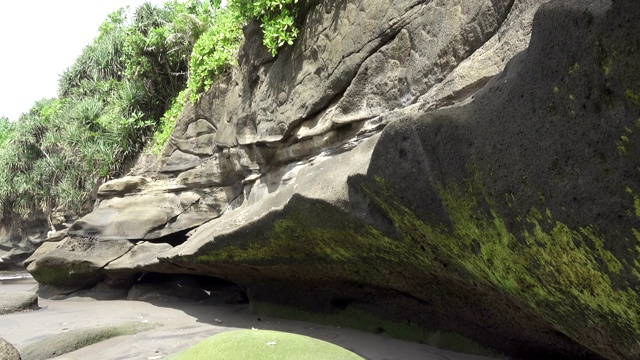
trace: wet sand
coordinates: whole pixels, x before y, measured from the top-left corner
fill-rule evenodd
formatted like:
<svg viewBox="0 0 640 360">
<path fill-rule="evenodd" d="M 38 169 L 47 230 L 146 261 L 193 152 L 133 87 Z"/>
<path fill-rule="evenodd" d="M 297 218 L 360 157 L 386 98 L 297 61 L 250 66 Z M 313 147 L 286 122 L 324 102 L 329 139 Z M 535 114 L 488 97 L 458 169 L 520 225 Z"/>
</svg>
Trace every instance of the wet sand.
<svg viewBox="0 0 640 360">
<path fill-rule="evenodd" d="M 134 335 L 113 338 L 64 355 L 55 359 L 159 359 L 187 348 L 208 337 L 229 330 L 252 328 L 283 331 L 305 335 L 331 342 L 348 349 L 368 359 L 385 360 L 410 360 L 417 359 L 440 360 L 478 360 L 490 358 L 463 354 L 442 350 L 425 345 L 393 339 L 384 334 L 372 334 L 354 330 L 299 321 L 263 317 L 259 320 L 255 315 L 250 313 L 247 305 L 229 306 L 214 306 L 183 302 L 152 303 L 122 300 L 112 301 L 98 301 L 89 299 L 48 300 L 40 298 L 41 310 L 0 316 L 0 335 L 19 349 L 46 336 L 61 333 L 78 328 L 111 325 L 133 321 L 147 322 L 159 325 L 153 329 Z M 5 281 L 0 284 L 0 291 L 29 291 L 37 285 L 31 278 L 15 281 Z"/>
</svg>

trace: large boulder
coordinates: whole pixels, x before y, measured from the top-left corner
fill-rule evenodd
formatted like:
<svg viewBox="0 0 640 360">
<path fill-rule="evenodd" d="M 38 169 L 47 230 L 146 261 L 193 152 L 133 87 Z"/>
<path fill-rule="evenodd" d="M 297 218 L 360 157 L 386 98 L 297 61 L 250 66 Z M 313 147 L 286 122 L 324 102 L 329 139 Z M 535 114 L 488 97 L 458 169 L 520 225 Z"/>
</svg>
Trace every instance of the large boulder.
<svg viewBox="0 0 640 360">
<path fill-rule="evenodd" d="M 152 254 L 158 255 L 179 243 L 186 232 L 214 219 L 245 202 L 254 203 L 283 185 L 294 183 L 288 170 L 295 172 L 312 158 L 320 155 L 319 160 L 350 149 L 364 138 L 380 130 L 394 118 L 383 115 L 414 102 L 430 88 L 450 76 L 457 67 L 475 53 L 490 53 L 501 59 L 481 75 L 453 76 L 456 86 L 473 87 L 499 71 L 501 65 L 517 50 L 525 47 L 533 11 L 542 1 L 521 0 L 516 1 L 465 1 L 455 6 L 443 3 L 414 1 L 391 2 L 367 1 L 356 4 L 348 1 L 308 2 L 300 12 L 300 20 L 305 24 L 296 45 L 284 49 L 275 60 L 260 44 L 261 30 L 254 22 L 245 29 L 247 41 L 241 52 L 239 68 L 221 79 L 196 105 L 188 103 L 159 162 L 152 162 L 145 158 L 125 177 L 102 184 L 97 191 L 94 210 L 73 224 L 68 231 L 76 243 L 80 237 L 102 241 L 131 241 L 134 250 L 116 258 L 103 267 L 104 261 L 80 269 L 77 260 L 64 262 L 65 256 L 54 255 L 64 245 L 44 247 L 52 252 L 40 251 L 27 262 L 39 281 L 51 284 L 52 276 L 64 283 L 65 273 L 69 273 L 69 282 L 88 287 L 108 273 L 118 277 L 146 271 L 175 272 L 175 267 L 157 264 L 157 259 L 135 250 L 153 246 Z M 82 258 L 91 259 L 100 247 L 81 247 Z M 517 29 L 524 29 L 522 38 L 506 34 L 519 33 Z M 513 31 L 504 28 L 503 23 L 513 27 Z M 254 210 L 257 217 L 262 216 L 261 211 Z M 275 203 L 264 208 L 277 207 Z"/>
<path fill-rule="evenodd" d="M 71 236 L 57 243 L 44 243 L 25 263 L 27 269 L 40 284 L 58 287 L 68 293 L 96 285 L 106 277 L 102 269 L 114 260 L 119 258 L 131 251 L 134 245 L 129 240 L 101 240 L 94 238 L 75 237 Z"/>
</svg>

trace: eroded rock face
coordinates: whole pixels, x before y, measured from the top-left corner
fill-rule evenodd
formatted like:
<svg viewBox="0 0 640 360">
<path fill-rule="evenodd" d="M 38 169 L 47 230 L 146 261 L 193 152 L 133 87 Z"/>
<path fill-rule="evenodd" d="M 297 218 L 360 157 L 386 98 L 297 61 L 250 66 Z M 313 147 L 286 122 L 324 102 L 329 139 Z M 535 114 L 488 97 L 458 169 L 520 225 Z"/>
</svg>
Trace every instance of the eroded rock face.
<svg viewBox="0 0 640 360">
<path fill-rule="evenodd" d="M 27 221 L 23 221 L 13 218 L 4 218 L 0 219 L 0 270 L 11 269 L 21 269 L 24 267 L 22 263 L 27 258 L 42 244 L 47 241 L 58 241 L 66 236 L 66 228 L 70 226 L 69 222 L 73 222 L 73 216 L 62 209 L 58 208 L 53 211 L 46 219 L 44 215 L 34 215 L 32 220 Z"/>
<path fill-rule="evenodd" d="M 510 1 L 466 1 L 453 5 L 446 2 L 402 1 L 336 1 L 312 2 L 305 16 L 301 36 L 294 46 L 283 49 L 276 59 L 271 59 L 265 49 L 249 40 L 242 50 L 239 69 L 211 90 L 196 107 L 185 110 L 194 121 L 178 124 L 162 160 L 159 171 L 168 173 L 194 167 L 216 153 L 232 157 L 231 168 L 244 177 L 252 173 L 262 173 L 273 167 L 311 156 L 359 132 L 369 132 L 381 126 L 379 115 L 413 103 L 437 83 L 441 82 L 462 62 L 481 47 L 497 33 L 513 6 Z M 247 38 L 258 39 L 260 35 L 258 26 L 254 24 L 245 29 Z M 522 16 L 517 28 L 528 28 L 532 14 Z M 542 2 L 524 1 L 520 6 L 530 9 Z M 210 134 L 217 148 L 201 145 L 211 143 Z M 513 54 L 501 54 L 504 62 Z M 193 129 L 210 128 L 216 131 L 198 131 Z M 482 80 L 474 79 L 459 82 L 475 82 Z M 525 48 L 523 43 L 512 50 Z M 496 66 L 492 74 L 502 70 Z M 494 40 L 490 47 L 502 41 Z"/>
<path fill-rule="evenodd" d="M 0 271 L 4 268 L 9 269 L 19 267 L 22 261 L 29 257 L 35 250 L 46 238 L 47 231 L 49 231 L 46 220 L 40 221 L 32 221 L 24 224 L 6 223 L 0 223 L 0 259 L 3 259 L 0 263 Z"/>
<path fill-rule="evenodd" d="M 175 179 L 155 180 L 140 176 L 129 176 L 103 184 L 98 191 L 98 198 L 94 211 L 74 223 L 67 232 L 71 235 L 98 238 L 102 240 L 131 240 L 154 239 L 198 226 L 218 216 L 234 198 L 241 194 L 242 188 L 237 184 L 223 185 L 208 177 L 216 173 L 213 159 L 198 167 L 182 173 Z"/>
<path fill-rule="evenodd" d="M 129 177 L 102 185 L 95 211 L 73 225 L 69 232 L 79 239 L 94 235 L 95 241 L 78 252 L 70 247 L 77 239 L 41 248 L 28 263 L 35 278 L 42 282 L 77 283 L 87 288 L 102 280 L 119 281 L 143 272 L 194 274 L 226 279 L 241 286 L 256 310 L 280 312 L 290 308 L 340 317 L 347 325 L 380 328 L 392 334 L 399 327 L 409 327 L 419 340 L 428 342 L 439 332 L 457 334 L 509 355 L 524 358 L 624 359 L 640 357 L 637 249 L 640 153 L 636 144 L 640 114 L 640 36 L 635 30 L 640 14 L 633 1 L 538 1 L 364 1 L 308 2 L 300 18 L 303 28 L 299 40 L 273 60 L 259 43 L 259 28 L 253 24 L 244 29 L 248 40 L 240 55 L 240 66 L 217 83 L 198 104 L 188 106 L 160 160 L 149 167 L 138 166 Z M 534 12 L 532 44 L 525 50 Z"/>
<path fill-rule="evenodd" d="M 403 1 L 382 3 L 378 1 L 351 2 L 347 1 L 309 2 L 301 13 L 301 21 L 305 24 L 296 45 L 284 49 L 274 60 L 260 43 L 261 31 L 255 23 L 245 29 L 247 41 L 240 55 L 240 67 L 218 82 L 196 105 L 188 104 L 161 158 L 150 166 L 143 161 L 126 177 L 105 183 L 98 190 L 94 211 L 74 223 L 67 233 L 77 237 L 90 237 L 101 240 L 155 240 L 195 228 L 248 200 L 253 202 L 273 192 L 275 188 L 293 182 L 295 172 L 305 163 L 314 163 L 310 159 L 349 150 L 362 140 L 377 132 L 393 119 L 393 110 L 412 104 L 474 53 L 496 53 L 494 67 L 477 76 L 470 70 L 463 76 L 453 76 L 456 86 L 480 86 L 493 73 L 518 49 L 524 48 L 534 9 L 544 1 L 486 1 L 467 1 L 454 5 L 443 2 Z M 280 179 L 293 168 L 294 175 Z M 508 30 L 501 26 L 509 18 Z M 526 34 L 520 37 L 503 34 Z M 438 95 L 429 98 L 437 102 Z"/>
</svg>

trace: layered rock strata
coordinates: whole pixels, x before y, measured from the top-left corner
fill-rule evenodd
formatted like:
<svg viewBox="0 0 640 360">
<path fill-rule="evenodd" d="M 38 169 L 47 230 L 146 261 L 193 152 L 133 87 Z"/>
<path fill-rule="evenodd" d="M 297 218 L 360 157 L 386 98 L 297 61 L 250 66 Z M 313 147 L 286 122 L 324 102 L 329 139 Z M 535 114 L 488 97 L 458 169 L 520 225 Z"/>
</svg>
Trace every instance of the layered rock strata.
<svg viewBox="0 0 640 360">
<path fill-rule="evenodd" d="M 259 27 L 249 25 L 238 68 L 224 77 L 196 104 L 187 107 L 158 163 L 141 164 L 126 178 L 102 185 L 94 211 L 74 224 L 60 244 L 46 244 L 27 262 L 34 277 L 43 284 L 84 289 L 100 282 L 129 285 L 142 272 L 197 274 L 224 279 L 241 285 L 256 311 L 323 313 L 328 319 L 366 328 L 372 326 L 397 334 L 408 329 L 420 340 L 430 342 L 437 333 L 470 339 L 505 354 L 525 358 L 629 359 L 640 356 L 638 237 L 640 230 L 640 196 L 638 139 L 640 112 L 640 35 L 635 30 L 640 11 L 633 1 L 481 1 L 342 1 L 306 2 L 299 18 L 304 27 L 297 42 L 273 59 L 259 43 Z M 535 12 L 530 45 L 525 41 Z"/>
</svg>

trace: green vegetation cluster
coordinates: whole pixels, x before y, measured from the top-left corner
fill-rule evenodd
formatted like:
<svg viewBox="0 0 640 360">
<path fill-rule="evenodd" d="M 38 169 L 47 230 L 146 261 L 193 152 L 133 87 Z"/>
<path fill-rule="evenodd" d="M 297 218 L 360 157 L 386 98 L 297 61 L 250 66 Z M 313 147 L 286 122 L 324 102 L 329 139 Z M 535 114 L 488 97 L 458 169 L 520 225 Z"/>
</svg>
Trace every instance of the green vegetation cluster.
<svg viewBox="0 0 640 360">
<path fill-rule="evenodd" d="M 277 53 L 278 49 L 285 44 L 291 45 L 298 35 L 300 30 L 295 26 L 298 0 L 257 0 L 253 1 L 241 0 L 230 0 L 227 7 L 221 9 L 216 20 L 197 42 L 194 49 L 190 64 L 191 75 L 188 86 L 191 95 L 190 100 L 194 103 L 198 98 L 198 94 L 209 89 L 215 77 L 222 73 L 235 64 L 236 58 L 235 54 L 243 41 L 241 25 L 255 19 L 260 20 L 264 35 L 263 43 L 269 50 L 274 57 Z M 219 2 L 214 6 L 219 6 Z"/>
<path fill-rule="evenodd" d="M 171 0 L 161 7 L 145 3 L 134 11 L 121 9 L 109 15 L 99 29 L 99 34 L 76 61 L 60 76 L 58 98 L 40 100 L 15 122 L 0 117 L 0 217 L 6 219 L 48 213 L 59 207 L 72 212 L 81 212 L 92 190 L 102 181 L 121 176 L 124 164 L 145 149 L 157 153 L 163 149 L 188 99 L 195 102 L 201 92 L 208 90 L 217 76 L 235 65 L 238 50 L 243 41 L 242 26 L 255 18 L 263 22 L 265 44 L 274 56 L 281 45 L 292 43 L 299 32 L 294 25 L 297 0 L 277 0 L 263 1 L 231 0 L 223 7 L 220 0 Z"/>
</svg>

